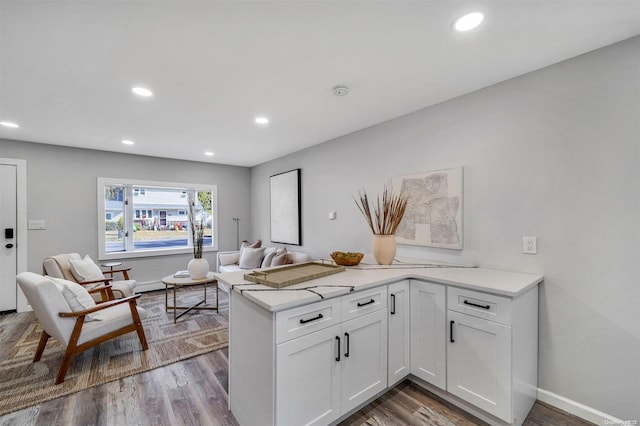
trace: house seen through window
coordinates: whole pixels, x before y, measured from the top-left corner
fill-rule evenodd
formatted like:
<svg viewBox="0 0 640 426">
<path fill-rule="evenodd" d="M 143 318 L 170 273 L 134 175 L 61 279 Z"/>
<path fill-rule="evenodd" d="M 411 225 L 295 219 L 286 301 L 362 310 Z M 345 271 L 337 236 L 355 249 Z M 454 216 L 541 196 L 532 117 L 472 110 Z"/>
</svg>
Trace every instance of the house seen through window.
<svg viewBox="0 0 640 426">
<path fill-rule="evenodd" d="M 133 257 L 190 252 L 193 245 L 190 223 L 188 199 L 194 200 L 193 211 L 193 218 L 195 225 L 204 227 L 204 250 L 215 250 L 217 246 L 217 188 L 211 185 L 191 185 L 175 183 L 142 182 L 99 178 L 98 183 L 100 221 L 99 242 L 99 252 L 102 259 L 121 257 Z"/>
</svg>

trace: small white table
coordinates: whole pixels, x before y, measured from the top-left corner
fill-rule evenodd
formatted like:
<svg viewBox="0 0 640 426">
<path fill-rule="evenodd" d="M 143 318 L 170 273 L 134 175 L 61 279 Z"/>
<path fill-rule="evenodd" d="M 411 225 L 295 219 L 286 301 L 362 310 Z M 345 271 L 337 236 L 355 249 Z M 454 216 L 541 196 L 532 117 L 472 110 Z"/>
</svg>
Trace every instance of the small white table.
<svg viewBox="0 0 640 426">
<path fill-rule="evenodd" d="M 165 308 L 166 312 L 172 309 L 174 318 L 174 324 L 176 323 L 177 319 L 192 310 L 214 310 L 219 313 L 219 304 L 218 302 L 219 298 L 217 280 L 212 272 L 209 272 L 206 278 L 195 280 L 188 277 L 184 278 L 178 278 L 171 275 L 163 277 L 161 281 L 165 284 Z M 177 306 L 176 295 L 176 289 L 181 287 L 203 285 L 204 292 L 203 299 L 194 305 L 190 306 Z M 206 305 L 207 300 L 206 298 L 207 284 L 214 284 L 216 289 L 216 299 L 215 306 L 200 306 L 202 305 Z M 169 288 L 173 288 L 173 306 L 168 306 L 168 292 Z M 177 315 L 177 310 L 185 310 L 178 314 Z"/>
</svg>

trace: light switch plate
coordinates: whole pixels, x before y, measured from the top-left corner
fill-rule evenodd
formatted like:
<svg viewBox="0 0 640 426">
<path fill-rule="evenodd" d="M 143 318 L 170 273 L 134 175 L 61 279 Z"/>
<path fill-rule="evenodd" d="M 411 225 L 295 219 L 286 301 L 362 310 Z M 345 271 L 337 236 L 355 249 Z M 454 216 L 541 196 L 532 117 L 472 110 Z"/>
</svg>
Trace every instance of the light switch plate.
<svg viewBox="0 0 640 426">
<path fill-rule="evenodd" d="M 537 254 L 537 237 L 533 236 L 524 236 L 523 239 L 523 253 L 526 254 Z"/>
<path fill-rule="evenodd" d="M 28 223 L 28 229 L 33 230 L 45 230 L 46 228 L 46 221 L 44 220 L 29 220 Z"/>
</svg>

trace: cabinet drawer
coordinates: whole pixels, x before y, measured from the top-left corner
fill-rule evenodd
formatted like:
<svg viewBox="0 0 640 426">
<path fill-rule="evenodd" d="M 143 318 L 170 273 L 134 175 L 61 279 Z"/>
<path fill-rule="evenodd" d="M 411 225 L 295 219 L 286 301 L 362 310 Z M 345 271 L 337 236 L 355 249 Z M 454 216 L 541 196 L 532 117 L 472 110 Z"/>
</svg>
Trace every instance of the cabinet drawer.
<svg viewBox="0 0 640 426">
<path fill-rule="evenodd" d="M 346 321 L 377 310 L 387 308 L 387 286 L 385 285 L 368 290 L 356 292 L 342 297 L 342 320 Z"/>
<path fill-rule="evenodd" d="M 341 307 L 340 298 L 335 298 L 279 312 L 276 313 L 275 323 L 276 343 L 277 344 L 323 329 L 341 322 Z"/>
<path fill-rule="evenodd" d="M 511 299 L 506 297 L 498 296 L 449 286 L 447 292 L 447 303 L 448 309 L 476 317 L 508 325 L 511 325 Z"/>
</svg>

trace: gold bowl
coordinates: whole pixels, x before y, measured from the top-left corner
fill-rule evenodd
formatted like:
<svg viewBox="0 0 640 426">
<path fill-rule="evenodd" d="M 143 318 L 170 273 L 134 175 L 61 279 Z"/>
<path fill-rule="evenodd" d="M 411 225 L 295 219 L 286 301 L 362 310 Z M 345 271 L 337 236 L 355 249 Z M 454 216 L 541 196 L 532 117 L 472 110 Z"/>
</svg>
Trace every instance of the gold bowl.
<svg viewBox="0 0 640 426">
<path fill-rule="evenodd" d="M 339 265 L 344 266 L 353 266 L 358 265 L 364 256 L 364 253 L 354 252 L 349 252 L 334 251 L 330 255 L 333 260 Z"/>
</svg>

